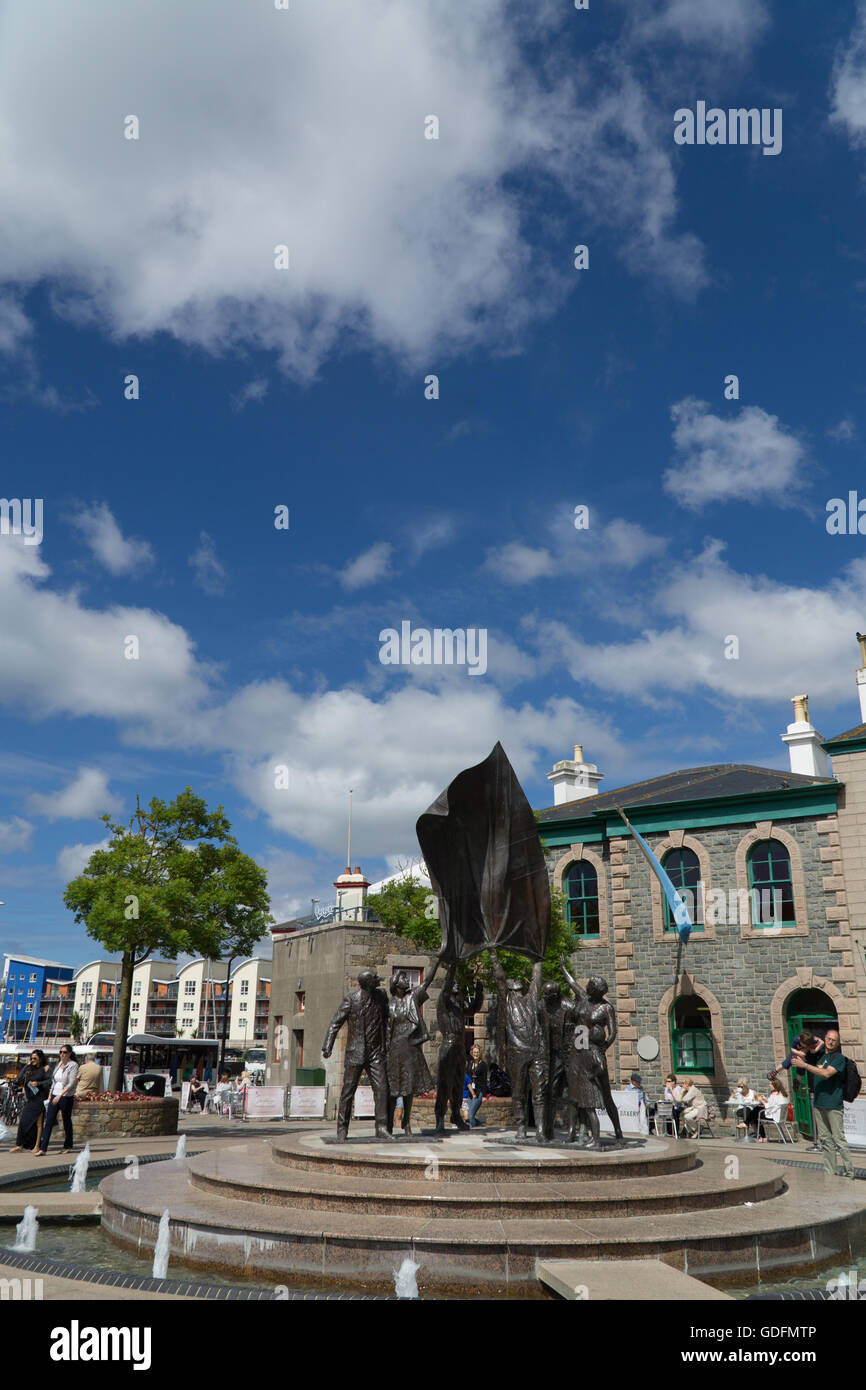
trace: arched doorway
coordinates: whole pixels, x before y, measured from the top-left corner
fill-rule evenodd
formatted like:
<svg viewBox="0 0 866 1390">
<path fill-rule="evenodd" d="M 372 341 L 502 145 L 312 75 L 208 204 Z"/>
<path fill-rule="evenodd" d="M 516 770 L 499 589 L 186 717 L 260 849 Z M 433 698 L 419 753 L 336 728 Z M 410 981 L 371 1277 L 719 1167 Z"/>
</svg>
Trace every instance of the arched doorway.
<svg viewBox="0 0 866 1390">
<path fill-rule="evenodd" d="M 786 1001 L 784 1014 L 788 1046 L 804 1027 L 822 1038 L 830 1028 L 838 1027 L 838 1015 L 832 999 L 822 990 L 813 988 L 795 990 Z M 812 1122 L 810 1094 L 814 1078 L 811 1073 L 792 1067 L 788 1074 L 790 1078 L 790 1096 L 794 1106 L 794 1117 L 801 1133 L 812 1134 Z"/>
</svg>

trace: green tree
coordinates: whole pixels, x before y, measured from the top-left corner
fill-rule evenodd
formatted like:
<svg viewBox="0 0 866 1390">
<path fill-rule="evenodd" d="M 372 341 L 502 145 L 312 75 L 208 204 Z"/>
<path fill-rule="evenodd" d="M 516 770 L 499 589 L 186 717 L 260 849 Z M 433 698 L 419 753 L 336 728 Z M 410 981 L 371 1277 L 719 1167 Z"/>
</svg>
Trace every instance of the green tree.
<svg viewBox="0 0 866 1390">
<path fill-rule="evenodd" d="M 63 901 L 91 936 L 109 952 L 121 954 L 121 976 L 109 1090 L 120 1090 L 129 1025 L 132 979 L 135 968 L 155 952 L 170 960 L 187 953 L 218 959 L 227 947 L 248 953 L 266 931 L 270 919 L 265 870 L 240 851 L 222 806 L 211 812 L 189 786 L 169 804 L 155 797 L 144 810 L 136 798 L 136 810 L 127 824 L 113 823 L 109 814 L 101 818 L 112 834 L 107 849 L 94 851 L 83 873 L 67 884 Z"/>
<path fill-rule="evenodd" d="M 71 1017 L 70 1024 L 70 1034 L 73 1040 L 76 1044 L 80 1044 L 82 1040 L 84 1032 L 84 1026 L 82 1018 L 78 1011 L 74 1011 Z"/>
<path fill-rule="evenodd" d="M 430 954 L 437 954 L 441 944 L 441 932 L 435 896 L 413 875 L 408 874 L 387 884 L 380 893 L 367 896 L 366 905 L 385 926 L 397 935 L 412 941 Z"/>
</svg>

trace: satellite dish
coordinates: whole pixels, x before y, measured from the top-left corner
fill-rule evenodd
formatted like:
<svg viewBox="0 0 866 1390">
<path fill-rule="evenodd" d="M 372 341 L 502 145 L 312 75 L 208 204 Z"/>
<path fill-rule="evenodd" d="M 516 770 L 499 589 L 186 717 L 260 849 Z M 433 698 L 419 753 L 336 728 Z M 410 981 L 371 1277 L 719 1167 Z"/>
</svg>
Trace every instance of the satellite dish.
<svg viewBox="0 0 866 1390">
<path fill-rule="evenodd" d="M 650 1062 L 654 1060 L 658 1057 L 660 1049 L 659 1043 L 657 1039 L 649 1035 L 644 1035 L 637 1041 L 637 1052 L 642 1061 Z"/>
</svg>

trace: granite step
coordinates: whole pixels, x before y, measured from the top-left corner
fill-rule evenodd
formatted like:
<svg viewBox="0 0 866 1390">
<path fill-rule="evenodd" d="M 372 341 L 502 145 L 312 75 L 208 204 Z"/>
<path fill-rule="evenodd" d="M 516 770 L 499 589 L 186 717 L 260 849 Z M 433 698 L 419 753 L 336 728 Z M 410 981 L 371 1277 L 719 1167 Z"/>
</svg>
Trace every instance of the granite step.
<svg viewBox="0 0 866 1390">
<path fill-rule="evenodd" d="M 364 1287 L 393 1287 L 393 1272 L 407 1255 L 419 1262 L 430 1287 L 464 1287 L 483 1283 L 488 1290 L 534 1283 L 537 1259 L 659 1259 L 694 1276 L 754 1280 L 756 1270 L 791 1273 L 851 1257 L 866 1236 L 866 1190 L 861 1185 L 807 1170 L 789 1170 L 786 1189 L 770 1201 L 687 1213 L 548 1219 L 504 1219 L 407 1215 L 397 1200 L 392 1213 L 338 1212 L 252 1203 L 192 1186 L 184 1162 L 149 1165 L 133 1183 L 116 1174 L 102 1181 L 103 1228 L 118 1241 L 149 1250 L 155 1245 L 160 1216 L 169 1210 L 172 1257 L 196 1266 L 260 1272 L 287 1278 L 320 1278 L 327 1286 L 343 1279 Z"/>
<path fill-rule="evenodd" d="M 672 1179 L 667 1172 L 650 1177 L 602 1178 L 577 1182 L 553 1172 L 547 1182 L 438 1182 L 435 1166 L 431 1166 L 423 1191 L 418 1182 L 399 1177 L 399 1169 L 380 1178 L 369 1173 L 353 1175 L 288 1168 L 257 1148 L 242 1147 L 198 1156 L 188 1163 L 191 1186 L 219 1195 L 260 1203 L 321 1210 L 391 1214 L 397 1203 L 408 1218 L 470 1215 L 476 1219 L 545 1218 L 626 1216 L 659 1212 L 671 1214 L 771 1200 L 784 1189 L 783 1173 L 754 1158 L 738 1156 L 738 1177 L 727 1177 L 727 1158 L 721 1154 L 707 1155 L 704 1162 Z"/>
<path fill-rule="evenodd" d="M 519 1148 L 496 1142 L 493 1135 L 482 1136 L 476 1131 L 449 1134 L 442 1142 L 424 1134 L 409 1142 L 376 1141 L 370 1138 L 352 1139 L 346 1144 L 332 1143 L 333 1131 L 288 1134 L 271 1142 L 273 1160 L 291 1169 L 361 1178 L 393 1171 L 405 1180 L 428 1185 L 432 1159 L 440 1182 L 474 1183 L 547 1182 L 552 1174 L 582 1183 L 615 1173 L 618 1179 L 688 1172 L 698 1163 L 699 1146 L 693 1141 L 627 1137 L 626 1147 L 591 1153 L 552 1147 L 537 1147 L 531 1140 Z"/>
</svg>

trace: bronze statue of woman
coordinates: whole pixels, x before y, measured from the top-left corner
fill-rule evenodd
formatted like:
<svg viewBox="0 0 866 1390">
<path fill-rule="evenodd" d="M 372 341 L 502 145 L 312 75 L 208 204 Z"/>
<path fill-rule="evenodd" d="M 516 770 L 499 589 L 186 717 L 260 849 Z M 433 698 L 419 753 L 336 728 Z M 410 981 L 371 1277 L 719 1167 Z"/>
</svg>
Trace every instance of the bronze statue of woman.
<svg viewBox="0 0 866 1390">
<path fill-rule="evenodd" d="M 616 1016 L 612 1005 L 605 999 L 607 982 L 599 977 L 590 977 L 585 992 L 569 971 L 565 958 L 561 957 L 562 970 L 576 1001 L 574 1044 L 569 1050 L 570 1063 L 574 1069 L 574 1094 L 582 1098 L 571 1102 L 581 1110 L 581 1132 L 585 1133 L 587 1122 L 592 1136 L 588 1148 L 601 1148 L 597 1108 L 604 1108 L 613 1125 L 615 1136 L 620 1142 L 623 1138 L 619 1114 L 612 1098 L 605 1053 L 617 1036 Z M 571 1101 L 572 1083 L 569 1073 L 569 1095 Z M 569 1137 L 574 1137 L 574 1114 L 572 1114 L 572 1132 Z"/>
<path fill-rule="evenodd" d="M 423 1055 L 422 1046 L 430 1038 L 423 1020 L 422 1008 L 441 959 L 436 957 L 419 985 L 413 991 L 406 971 L 400 971 L 391 981 L 387 1031 L 388 1131 L 393 1132 L 395 1104 L 398 1097 L 403 1096 L 403 1133 L 411 1136 L 411 1112 L 413 1095 L 434 1090 L 434 1083 Z"/>
</svg>

